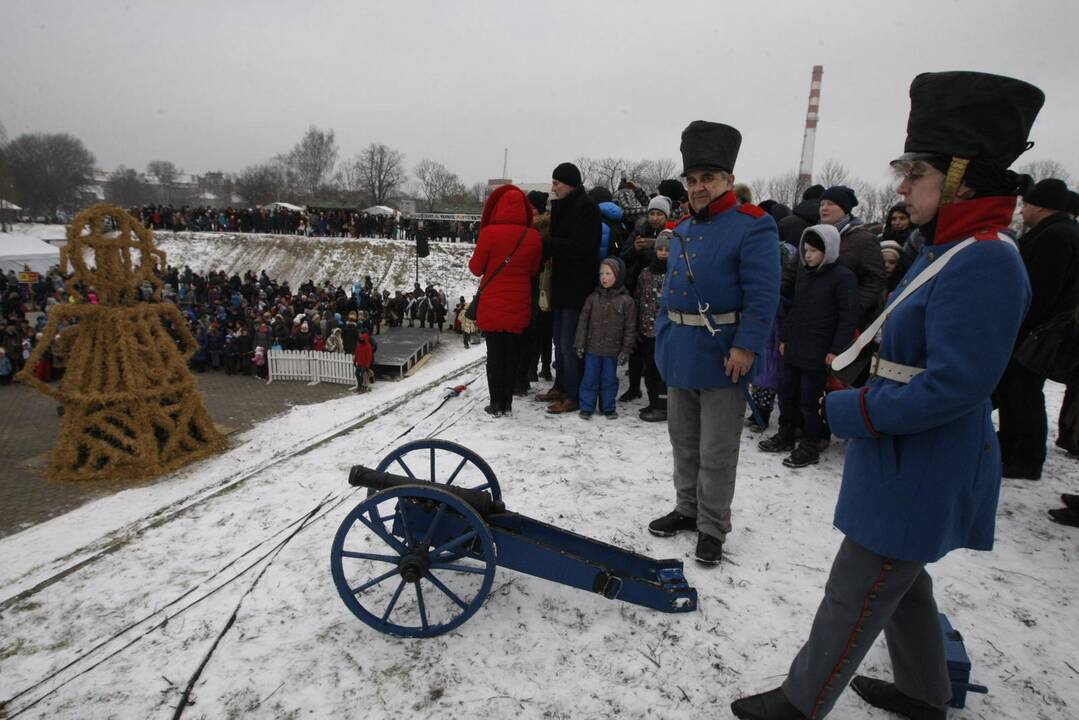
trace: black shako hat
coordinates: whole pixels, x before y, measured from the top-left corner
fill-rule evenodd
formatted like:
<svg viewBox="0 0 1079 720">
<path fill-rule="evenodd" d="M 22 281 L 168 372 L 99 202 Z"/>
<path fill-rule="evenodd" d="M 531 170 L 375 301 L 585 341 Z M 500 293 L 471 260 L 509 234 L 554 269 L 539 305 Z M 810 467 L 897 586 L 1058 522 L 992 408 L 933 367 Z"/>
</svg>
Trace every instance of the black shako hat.
<svg viewBox="0 0 1079 720">
<path fill-rule="evenodd" d="M 728 125 L 701 120 L 697 120 L 690 123 L 682 132 L 680 149 L 683 160 L 683 176 L 693 170 L 722 170 L 728 172 L 733 172 L 742 139 L 740 131 Z"/>
<path fill-rule="evenodd" d="M 1034 85 L 1012 78 L 979 72 L 954 71 L 918 74 L 912 81 L 909 92 L 911 103 L 904 153 L 898 160 L 925 160 L 933 156 L 955 157 L 978 160 L 994 166 L 1006 169 L 1032 145 L 1026 142 L 1032 125 L 1045 100 L 1044 93 Z"/>
<path fill-rule="evenodd" d="M 1069 190 L 1064 181 L 1056 178 L 1047 178 L 1038 182 L 1030 192 L 1023 195 L 1023 202 L 1050 210 L 1059 211 L 1067 211 L 1069 206 Z"/>
</svg>

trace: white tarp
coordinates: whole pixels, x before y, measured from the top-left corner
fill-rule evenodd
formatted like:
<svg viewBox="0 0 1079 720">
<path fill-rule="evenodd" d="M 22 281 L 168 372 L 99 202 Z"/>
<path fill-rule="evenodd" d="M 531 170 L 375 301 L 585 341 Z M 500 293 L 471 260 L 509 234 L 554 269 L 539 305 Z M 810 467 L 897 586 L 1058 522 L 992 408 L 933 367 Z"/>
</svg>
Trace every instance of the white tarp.
<svg viewBox="0 0 1079 720">
<path fill-rule="evenodd" d="M 282 209 L 297 212 L 304 212 L 305 208 L 297 205 L 285 202 L 278 201 L 266 205 L 265 208 L 270 209 Z"/>
<path fill-rule="evenodd" d="M 59 264 L 59 249 L 39 239 L 26 235 L 15 233 L 0 233 L 0 268 L 4 272 L 11 270 L 18 272 L 24 270 L 24 266 L 29 266 L 32 271 L 45 274 L 52 266 Z"/>
<path fill-rule="evenodd" d="M 0 199 L 0 210 L 10 210 L 17 211 L 22 209 L 22 208 L 6 200 Z"/>
<path fill-rule="evenodd" d="M 381 205 L 375 205 L 363 210 L 365 213 L 373 215 L 382 215 L 387 216 L 396 214 L 395 210 L 387 206 Z"/>
</svg>

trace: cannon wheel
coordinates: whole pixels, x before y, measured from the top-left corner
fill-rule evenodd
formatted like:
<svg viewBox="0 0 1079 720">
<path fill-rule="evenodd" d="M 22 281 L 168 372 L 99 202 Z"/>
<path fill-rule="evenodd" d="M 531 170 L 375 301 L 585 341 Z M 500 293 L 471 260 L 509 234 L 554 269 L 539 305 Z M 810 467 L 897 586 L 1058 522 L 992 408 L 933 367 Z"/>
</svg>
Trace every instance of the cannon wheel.
<svg viewBox="0 0 1079 720">
<path fill-rule="evenodd" d="M 428 482 L 490 492 L 494 500 L 501 500 L 500 486 L 493 470 L 477 453 L 462 445 L 442 439 L 422 439 L 406 443 L 389 452 L 376 467 L 378 471 L 405 475 L 419 483 Z M 372 522 L 381 525 L 385 531 L 385 521 L 397 516 L 384 517 L 372 513 L 369 518 Z M 368 498 L 378 491 L 368 490 Z M 472 471 L 472 467 L 479 472 L 479 477 Z"/>
<path fill-rule="evenodd" d="M 501 500 L 501 492 L 495 473 L 485 461 L 472 450 L 453 442 L 437 439 L 424 439 L 406 443 L 393 450 L 384 457 L 376 469 L 381 472 L 397 473 L 401 471 L 411 478 L 449 485 L 453 485 L 463 471 L 471 464 L 482 474 L 482 482 L 457 482 L 457 486 L 469 489 L 489 491 L 495 500 Z M 422 477 L 416 473 L 422 469 L 427 477 Z"/>
<path fill-rule="evenodd" d="M 373 495 L 356 506 L 343 521 L 336 534 L 331 552 L 331 568 L 336 587 L 344 603 L 358 618 L 379 631 L 396 636 L 426 638 L 449 632 L 463 623 L 479 609 L 491 588 L 496 565 L 496 552 L 490 531 L 478 512 L 458 498 L 434 485 L 396 487 Z M 392 534 L 382 522 L 373 522 L 371 518 L 408 518 L 403 511 L 409 503 L 422 504 L 432 519 L 425 531 L 414 533 L 406 521 L 396 523 L 403 537 Z M 434 547 L 431 541 L 444 518 L 450 514 L 465 525 L 464 531 Z M 379 546 L 374 552 L 353 549 L 364 529 L 373 533 Z M 445 580 L 451 574 L 472 583 L 467 592 L 455 592 Z M 402 607 L 414 598 L 417 621 L 408 622 Z M 363 567 L 358 571 L 345 567 L 355 562 Z M 437 608 L 442 617 L 431 616 Z"/>
</svg>

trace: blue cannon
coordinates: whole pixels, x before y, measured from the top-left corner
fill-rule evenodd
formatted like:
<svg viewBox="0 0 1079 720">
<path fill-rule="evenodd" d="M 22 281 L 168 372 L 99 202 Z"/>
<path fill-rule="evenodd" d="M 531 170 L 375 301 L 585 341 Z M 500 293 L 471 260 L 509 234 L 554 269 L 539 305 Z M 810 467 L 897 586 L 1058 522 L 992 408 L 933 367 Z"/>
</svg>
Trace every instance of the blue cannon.
<svg viewBox="0 0 1079 720">
<path fill-rule="evenodd" d="M 494 472 L 474 451 L 445 440 L 421 440 L 405 444 L 388 454 L 375 469 L 353 466 L 349 476 L 349 485 L 368 488 L 368 496 L 347 515 L 337 532 L 331 550 L 331 569 L 336 588 L 347 607 L 361 620 L 382 633 L 405 637 L 433 637 L 456 629 L 479 609 L 492 588 L 496 565 L 619 600 L 665 612 L 689 612 L 697 609 L 697 592 L 686 581 L 681 560 L 655 560 L 507 510 Z"/>
</svg>

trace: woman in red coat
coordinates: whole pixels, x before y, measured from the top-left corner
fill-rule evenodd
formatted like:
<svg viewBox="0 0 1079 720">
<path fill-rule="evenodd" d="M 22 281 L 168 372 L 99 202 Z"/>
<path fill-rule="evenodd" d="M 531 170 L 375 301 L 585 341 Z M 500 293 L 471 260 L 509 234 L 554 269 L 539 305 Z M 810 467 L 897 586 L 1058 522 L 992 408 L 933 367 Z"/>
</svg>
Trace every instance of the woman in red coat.
<svg viewBox="0 0 1079 720">
<path fill-rule="evenodd" d="M 529 324 L 531 316 L 531 278 L 539 273 L 542 253 L 542 241 L 538 232 L 532 228 L 533 207 L 522 190 L 512 185 L 505 185 L 497 188 L 486 200 L 481 220 L 479 238 L 468 268 L 473 274 L 482 277 L 476 324 L 485 335 L 487 346 L 487 377 L 491 402 L 484 410 L 493 415 L 507 414 L 511 411 L 514 376 L 519 360 L 522 333 Z"/>
</svg>

